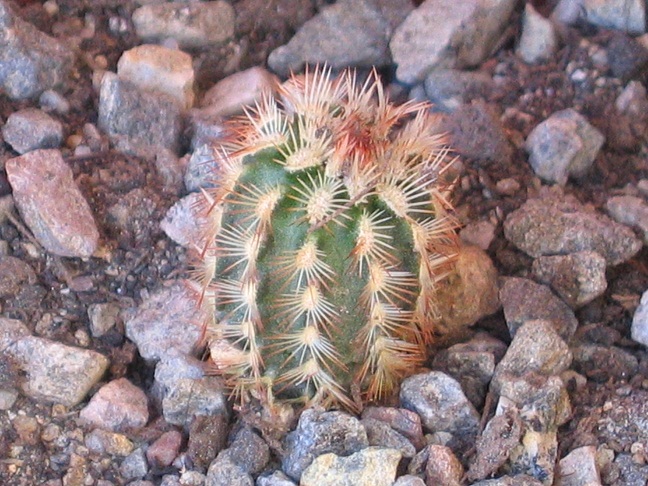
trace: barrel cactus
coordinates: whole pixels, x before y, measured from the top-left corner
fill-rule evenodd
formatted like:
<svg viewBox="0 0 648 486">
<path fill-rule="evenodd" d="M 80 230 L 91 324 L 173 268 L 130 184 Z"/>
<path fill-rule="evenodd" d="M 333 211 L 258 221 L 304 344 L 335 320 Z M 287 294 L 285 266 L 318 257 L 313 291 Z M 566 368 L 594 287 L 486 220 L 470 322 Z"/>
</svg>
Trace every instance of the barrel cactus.
<svg viewBox="0 0 648 486">
<path fill-rule="evenodd" d="M 445 172 L 451 161 L 435 118 L 424 103 L 409 102 L 397 107 L 389 102 L 375 72 L 362 84 L 351 71 L 332 79 L 327 69 L 317 69 L 283 83 L 276 95 L 269 95 L 231 124 L 231 135 L 218 149 L 213 189 L 205 191 L 207 231 L 198 269 L 202 300 L 213 320 L 207 325 L 210 361 L 236 394 L 279 397 L 307 404 L 357 409 L 360 402 L 377 400 L 394 390 L 403 377 L 415 371 L 425 359 L 426 345 L 435 333 L 435 287 L 449 270 L 456 250 L 455 226 L 447 196 L 451 185 Z"/>
</svg>

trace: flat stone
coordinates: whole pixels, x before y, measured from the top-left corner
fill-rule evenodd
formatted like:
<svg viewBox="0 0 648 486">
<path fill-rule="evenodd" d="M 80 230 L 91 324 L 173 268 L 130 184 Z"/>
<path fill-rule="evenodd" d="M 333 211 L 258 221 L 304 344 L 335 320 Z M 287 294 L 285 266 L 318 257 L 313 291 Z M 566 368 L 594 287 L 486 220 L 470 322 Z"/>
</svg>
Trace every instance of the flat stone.
<svg viewBox="0 0 648 486">
<path fill-rule="evenodd" d="M 89 257 L 96 251 L 99 240 L 99 234 L 90 207 L 74 181 L 72 171 L 63 159 L 59 150 L 35 150 L 19 157 L 9 159 L 5 166 L 9 182 L 12 187 L 16 206 L 26 224 L 45 249 L 57 255 L 71 257 Z"/>
<path fill-rule="evenodd" d="M 63 139 L 63 124 L 43 111 L 36 108 L 26 108 L 14 112 L 9 116 L 4 126 L 2 126 L 2 135 L 5 141 L 17 152 L 21 154 L 38 149 L 58 148 L 61 144 Z"/>
<path fill-rule="evenodd" d="M 86 406 L 80 412 L 80 418 L 96 427 L 116 432 L 124 432 L 143 427 L 149 420 L 148 401 L 145 393 L 125 378 L 119 378 L 101 387 Z"/>
</svg>

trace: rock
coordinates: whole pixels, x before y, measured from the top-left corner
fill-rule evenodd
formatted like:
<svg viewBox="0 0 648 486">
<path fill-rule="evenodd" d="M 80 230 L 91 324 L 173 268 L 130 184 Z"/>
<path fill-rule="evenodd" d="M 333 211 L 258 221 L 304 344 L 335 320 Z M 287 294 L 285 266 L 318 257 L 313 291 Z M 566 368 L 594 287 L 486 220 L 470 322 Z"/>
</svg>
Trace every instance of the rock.
<svg viewBox="0 0 648 486">
<path fill-rule="evenodd" d="M 569 342 L 576 330 L 578 323 L 573 311 L 546 286 L 527 279 L 516 277 L 504 277 L 500 292 L 500 297 L 510 335 L 514 337 L 521 325 L 532 320 L 545 320 L 550 322 L 563 340 Z"/>
<path fill-rule="evenodd" d="M 196 148 L 191 155 L 185 169 L 184 182 L 187 192 L 198 191 L 202 188 L 210 188 L 215 186 L 219 182 L 215 179 L 215 175 L 223 162 L 223 158 L 220 152 L 217 144 L 207 143 Z"/>
<path fill-rule="evenodd" d="M 497 42 L 517 3 L 510 0 L 497 0 L 493 1 L 473 0 L 454 2 L 450 0 L 426 0 L 417 8 L 396 28 L 390 42 L 390 47 L 394 61 L 398 65 L 396 75 L 399 80 L 408 84 L 420 83 L 435 68 L 461 68 L 478 66 L 489 54 Z"/>
<path fill-rule="evenodd" d="M 88 314 L 90 326 L 90 332 L 93 337 L 100 337 L 104 335 L 118 323 L 121 308 L 115 303 L 97 303 L 88 305 Z"/>
<path fill-rule="evenodd" d="M 148 473 L 148 467 L 144 451 L 140 447 L 126 457 L 122 462 L 119 468 L 119 470 L 123 480 L 128 481 L 135 479 L 141 479 Z"/>
<path fill-rule="evenodd" d="M 230 3 L 222 0 L 215 1 L 159 3 L 142 6 L 133 12 L 132 19 L 138 36 L 148 42 L 157 42 L 172 38 L 177 41 L 180 48 L 192 48 L 211 47 L 223 44 L 228 40 L 233 37 L 235 28 L 235 12 Z"/>
<path fill-rule="evenodd" d="M 491 88 L 492 80 L 490 76 L 484 72 L 476 71 L 464 71 L 452 69 L 436 69 L 428 74 L 425 80 L 425 94 L 434 105 L 438 108 L 448 112 L 454 111 L 471 100 L 481 96 Z"/>
<path fill-rule="evenodd" d="M 137 309 L 126 312 L 125 321 L 126 334 L 137 346 L 141 356 L 147 360 L 159 360 L 165 357 L 180 354 L 190 354 L 201 335 L 201 323 L 204 322 L 195 297 L 189 289 L 188 282 L 179 281 L 168 287 L 162 288 L 143 301 Z"/>
<path fill-rule="evenodd" d="M 615 196 L 608 199 L 606 203 L 606 209 L 609 215 L 616 221 L 622 224 L 638 228 L 642 234 L 644 243 L 648 245 L 648 202 L 644 199 L 640 197 L 625 195 L 627 196 Z"/>
<path fill-rule="evenodd" d="M 181 108 L 175 99 L 165 93 L 142 90 L 131 82 L 120 78 L 112 73 L 106 73 L 102 78 L 99 99 L 99 112 L 98 125 L 100 129 L 107 133 L 113 142 L 120 142 L 127 146 L 134 146 L 138 150 L 152 149 L 156 147 L 163 147 L 176 153 L 179 148 L 179 140 L 182 129 Z"/>
<path fill-rule="evenodd" d="M 646 290 L 641 297 L 640 303 L 634 313 L 631 328 L 631 334 L 633 340 L 646 346 L 648 346 L 648 290 Z"/>
<path fill-rule="evenodd" d="M 63 124 L 46 113 L 36 108 L 26 108 L 14 112 L 9 116 L 5 124 L 2 128 L 2 135 L 5 141 L 17 152 L 21 154 L 38 149 L 58 148 L 61 144 L 63 139 Z"/>
<path fill-rule="evenodd" d="M 529 161 L 536 174 L 545 181 L 557 183 L 561 185 L 565 185 L 569 176 L 581 177 L 587 174 L 605 140 L 604 136 L 581 115 L 573 109 L 569 108 L 554 113 L 548 118 L 535 127 L 528 136 L 524 145 L 529 155 Z"/>
<path fill-rule="evenodd" d="M 646 89 L 642 83 L 634 80 L 629 82 L 615 101 L 615 108 L 621 113 L 637 118 L 643 117 L 648 111 L 648 100 L 646 94 Z"/>
<path fill-rule="evenodd" d="M 400 476 L 392 486 L 426 486 L 424 481 L 420 477 L 410 474 Z"/>
<path fill-rule="evenodd" d="M 228 426 L 227 416 L 223 414 L 210 416 L 208 415 L 197 415 L 192 421 L 189 430 L 189 438 L 187 446 L 187 455 L 197 467 L 206 470 L 210 464 L 218 454 L 225 446 L 229 427 Z"/>
<path fill-rule="evenodd" d="M 537 64 L 549 60 L 557 50 L 558 42 L 555 30 L 552 21 L 544 17 L 537 12 L 531 3 L 526 3 L 523 19 L 522 32 L 516 52 L 527 64 Z"/>
<path fill-rule="evenodd" d="M 439 445 L 428 445 L 428 458 L 426 466 L 426 481 L 427 485 L 461 486 L 462 482 L 462 478 L 464 473 L 463 467 L 450 448 Z"/>
<path fill-rule="evenodd" d="M 85 445 L 93 454 L 108 454 L 113 456 L 124 457 L 129 455 L 134 449 L 134 443 L 125 435 L 120 433 L 116 433 L 100 429 L 95 429 L 85 436 Z"/>
<path fill-rule="evenodd" d="M 34 285 L 37 281 L 37 277 L 35 272 L 29 264 L 18 258 L 6 255 L 0 257 L 0 297 L 7 298 L 12 297 L 19 293 L 23 284 Z"/>
<path fill-rule="evenodd" d="M 607 46 L 607 52 L 608 64 L 612 75 L 624 81 L 627 81 L 640 75 L 648 63 L 648 50 L 644 45 L 634 38 L 620 32 L 613 32 L 612 37 Z"/>
<path fill-rule="evenodd" d="M 45 90 L 54 88 L 64 83 L 69 77 L 74 61 L 73 51 L 62 43 L 40 31 L 31 24 L 23 20 L 15 14 L 7 1 L 3 0 L 0 4 L 0 30 L 2 34 L 0 41 L 0 87 L 9 98 L 16 100 L 31 98 L 35 97 Z"/>
<path fill-rule="evenodd" d="M 93 426 L 115 432 L 124 432 L 143 427 L 149 420 L 148 401 L 145 393 L 125 378 L 120 378 L 110 382 L 102 387 L 92 398 L 88 404 L 80 412 L 80 418 Z"/>
<path fill-rule="evenodd" d="M 613 346 L 609 346 L 590 344 L 584 344 L 572 348 L 574 360 L 574 368 L 592 380 L 603 383 L 611 379 L 618 380 L 626 380 L 635 375 L 639 367 L 637 358 L 623 349 Z"/>
<path fill-rule="evenodd" d="M 559 461 L 559 481 L 562 486 L 576 486 L 589 485 L 593 486 L 602 485 L 596 459 L 596 447 L 592 446 L 583 446 L 573 450 Z"/>
<path fill-rule="evenodd" d="M 462 245 L 459 249 L 459 254 L 452 272 L 437 289 L 437 304 L 440 317 L 439 326 L 435 331 L 449 338 L 463 333 L 466 328 L 474 324 L 480 319 L 497 311 L 500 306 L 498 295 L 498 274 L 489 256 L 482 250 L 474 246 Z"/>
<path fill-rule="evenodd" d="M 124 52 L 117 63 L 117 73 L 119 78 L 131 82 L 140 89 L 163 92 L 175 99 L 184 110 L 193 107 L 195 97 L 193 89 L 194 81 L 194 73 L 191 56 L 183 51 L 152 44 L 146 44 L 135 47 Z"/>
<path fill-rule="evenodd" d="M 643 34 L 646 30 L 645 22 L 646 22 L 645 2 L 638 0 L 584 0 L 578 4 L 581 6 L 581 14 L 583 19 L 592 24 L 609 29 L 620 30 L 632 34 Z"/>
<path fill-rule="evenodd" d="M 408 439 L 413 444 L 417 450 L 422 448 L 425 444 L 425 439 L 423 434 L 420 416 L 409 410 L 402 408 L 368 406 L 362 411 L 362 420 L 375 420 L 380 421 L 388 425 L 394 430 L 398 432 Z"/>
<path fill-rule="evenodd" d="M 160 223 L 160 227 L 166 234 L 170 238 L 178 244 L 189 249 L 202 251 L 206 244 L 205 237 L 205 228 L 208 219 L 204 217 L 207 201 L 202 193 L 194 192 L 182 198 L 171 207 L 167 212 L 164 218 Z"/>
<path fill-rule="evenodd" d="M 496 227 L 490 221 L 484 220 L 483 221 L 471 222 L 461 229 L 459 234 L 462 241 L 470 245 L 476 246 L 482 250 L 486 251 L 495 237 Z"/>
<path fill-rule="evenodd" d="M 39 97 L 39 105 L 44 112 L 53 112 L 60 115 L 68 114 L 70 110 L 70 103 L 65 97 L 56 91 L 51 89 L 43 91 Z"/>
<path fill-rule="evenodd" d="M 14 359 L 27 378 L 21 384 L 23 393 L 33 399 L 53 403 L 58 403 L 71 407 L 81 402 L 89 391 L 102 377 L 109 365 L 109 360 L 97 352 L 69 346 L 43 338 L 26 336 L 16 339 L 3 351 Z M 8 322 L 15 328 L 15 322 L 5 319 L 4 324 Z"/>
<path fill-rule="evenodd" d="M 392 428 L 386 423 L 377 419 L 367 418 L 363 418 L 361 422 L 366 431 L 368 440 L 370 446 L 375 446 L 392 449 L 400 451 L 402 457 L 410 459 L 416 455 L 416 450 L 413 444 L 404 436 Z"/>
<path fill-rule="evenodd" d="M 543 320 L 531 320 L 524 323 L 516 332 L 506 353 L 497 366 L 491 385 L 492 389 L 499 393 L 501 387 L 505 380 L 510 380 L 511 376 L 520 377 L 530 372 L 538 373 L 544 376 L 556 375 L 566 370 L 572 362 L 572 354 L 568 347 L 555 330 L 551 322 Z"/>
<path fill-rule="evenodd" d="M 205 480 L 205 486 L 254 486 L 254 481 L 251 475 L 245 472 L 238 466 L 232 462 L 229 456 L 220 454 L 211 464 L 208 470 Z"/>
<path fill-rule="evenodd" d="M 284 441 L 284 448 L 285 454 L 282 460 L 282 469 L 289 476 L 298 482 L 304 471 L 313 461 L 316 457 L 329 453 L 340 455 L 349 455 L 369 446 L 366 432 L 359 420 L 345 413 L 337 411 L 327 412 L 317 409 L 306 409 L 301 415 L 296 429 L 288 434 Z"/>
<path fill-rule="evenodd" d="M 271 475 L 267 476 L 262 476 L 258 477 L 256 482 L 256 486 L 296 486 L 296 484 L 292 481 L 284 474 L 280 471 L 274 471 Z"/>
<path fill-rule="evenodd" d="M 169 390 L 162 402 L 164 419 L 170 424 L 186 426 L 197 416 L 228 415 L 226 393 L 221 380 L 217 377 L 209 376 L 198 379 L 190 379 L 186 378 L 178 380 Z"/>
<path fill-rule="evenodd" d="M 368 0 L 341 0 L 334 4 L 322 8 L 318 14 L 303 24 L 289 43 L 274 50 L 268 58 L 268 66 L 283 77 L 291 71 L 300 71 L 305 63 L 312 64 L 325 64 L 335 70 L 351 66 L 365 67 L 386 65 L 391 61 L 388 43 L 392 28 L 374 1 Z M 399 1 L 403 8 L 410 8 L 409 2 Z"/>
<path fill-rule="evenodd" d="M 391 486 L 395 480 L 397 467 L 401 458 L 400 452 L 396 450 L 373 447 L 368 447 L 347 457 L 341 457 L 333 453 L 328 453 L 316 457 L 310 466 L 303 472 L 300 483 L 301 486 Z"/>
<path fill-rule="evenodd" d="M 208 112 L 210 116 L 227 117 L 242 112 L 244 107 L 251 106 L 261 101 L 263 95 L 275 93 L 280 83 L 277 77 L 262 67 L 253 67 L 246 70 L 235 73 L 221 80 L 209 89 L 204 95 L 200 103 L 202 110 Z"/>
<path fill-rule="evenodd" d="M 25 222 L 39 242 L 49 251 L 57 255 L 71 257 L 90 257 L 98 247 L 99 234 L 90 208 L 73 179 L 73 173 L 58 150 L 35 150 L 19 157 L 9 159 L 5 164 L 8 180 L 11 185 L 16 206 Z"/>
<path fill-rule="evenodd" d="M 595 251 L 581 251 L 567 255 L 541 256 L 535 259 L 532 268 L 534 277 L 541 282 L 548 285 L 569 305 L 574 309 L 581 307 L 604 294 L 607 287 L 606 274 L 605 276 L 606 264 L 605 259 Z"/>
<path fill-rule="evenodd" d="M 466 105 L 462 105 L 445 119 L 442 123 L 443 130 L 449 133 L 451 144 L 456 151 L 463 156 L 474 160 L 481 164 L 497 161 L 503 163 L 510 161 L 513 154 L 512 149 L 500 118 L 493 106 L 478 100 Z"/>
<path fill-rule="evenodd" d="M 175 355 L 166 355 L 156 364 L 154 376 L 154 382 L 151 391 L 152 395 L 157 399 L 162 400 L 177 383 L 183 379 L 199 379 L 205 377 L 204 364 L 198 359 L 188 355 L 177 354 Z"/>
<path fill-rule="evenodd" d="M 230 446 L 226 449 L 220 452 L 219 456 L 227 456 L 229 460 L 243 471 L 251 475 L 258 475 L 266 466 L 270 459 L 270 449 L 266 442 L 257 434 L 247 427 L 243 427 L 236 434 Z"/>
<path fill-rule="evenodd" d="M 505 178 L 497 181 L 495 188 L 498 193 L 505 196 L 512 196 L 516 194 L 520 190 L 521 186 L 517 180 L 513 178 Z"/>
<path fill-rule="evenodd" d="M 613 221 L 609 218 L 586 208 L 575 200 L 543 198 L 541 199 L 530 199 L 517 210 L 509 214 L 504 223 L 504 234 L 514 245 L 532 257 L 565 254 L 586 250 L 596 251 L 604 257 L 608 265 L 617 265 L 633 257 L 641 249 L 641 243 L 630 229 Z"/>
<path fill-rule="evenodd" d="M 6 355 L 5 351 L 23 338 L 31 335 L 29 329 L 19 320 L 0 317 L 0 351 L 4 355 Z"/>
<path fill-rule="evenodd" d="M 149 464 L 153 467 L 158 468 L 162 468 L 170 466 L 178 454 L 182 443 L 182 434 L 176 430 L 172 430 L 164 433 L 150 445 L 146 452 L 146 456 Z"/>
<path fill-rule="evenodd" d="M 423 426 L 431 432 L 447 432 L 453 436 L 449 446 L 453 448 L 463 449 L 473 443 L 479 428 L 479 415 L 473 405 L 469 402 L 457 381 L 442 372 L 433 371 L 425 374 L 415 375 L 404 380 L 401 386 L 400 395 L 402 406 L 417 413 L 421 418 Z"/>
</svg>

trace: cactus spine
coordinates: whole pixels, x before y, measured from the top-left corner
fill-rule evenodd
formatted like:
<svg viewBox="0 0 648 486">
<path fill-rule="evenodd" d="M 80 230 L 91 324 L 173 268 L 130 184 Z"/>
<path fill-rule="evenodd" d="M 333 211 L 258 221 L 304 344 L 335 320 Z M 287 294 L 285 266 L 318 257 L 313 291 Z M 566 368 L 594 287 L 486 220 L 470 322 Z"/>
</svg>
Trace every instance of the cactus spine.
<svg viewBox="0 0 648 486">
<path fill-rule="evenodd" d="M 279 96 L 267 96 L 232 125 L 232 135 L 220 148 L 215 188 L 205 193 L 209 202 L 207 246 L 201 251 L 200 275 L 204 303 L 210 306 L 209 347 L 212 364 L 237 394 L 255 390 L 326 407 L 358 408 L 349 390 L 359 390 L 363 400 L 376 400 L 391 392 L 405 375 L 414 371 L 425 359 L 425 345 L 433 335 L 435 316 L 434 296 L 436 283 L 447 273 L 456 249 L 455 227 L 446 197 L 449 187 L 441 176 L 450 162 L 447 149 L 426 104 L 410 102 L 400 106 L 390 104 L 375 73 L 361 86 L 352 71 L 332 80 L 327 69 L 317 69 L 302 76 L 294 76 L 279 89 Z"/>
</svg>

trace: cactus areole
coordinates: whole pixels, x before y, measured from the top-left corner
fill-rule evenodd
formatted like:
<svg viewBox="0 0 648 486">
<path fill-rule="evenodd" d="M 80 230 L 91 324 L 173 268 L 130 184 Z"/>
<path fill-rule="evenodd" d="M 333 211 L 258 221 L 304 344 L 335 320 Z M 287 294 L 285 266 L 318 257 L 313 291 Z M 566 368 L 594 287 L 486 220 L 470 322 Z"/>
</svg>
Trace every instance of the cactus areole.
<svg viewBox="0 0 648 486">
<path fill-rule="evenodd" d="M 328 69 L 316 69 L 286 81 L 276 96 L 269 95 L 232 124 L 231 137 L 219 147 L 214 189 L 206 190 L 208 230 L 198 270 L 203 302 L 213 319 L 208 323 L 209 353 L 215 370 L 224 376 L 234 392 L 244 397 L 251 392 L 329 407 L 358 408 L 358 399 L 374 401 L 393 391 L 403 377 L 415 371 L 425 358 L 426 345 L 433 335 L 435 320 L 435 286 L 448 272 L 456 250 L 455 224 L 446 198 L 449 186 L 442 174 L 452 160 L 427 104 L 410 102 L 400 106 L 390 104 L 375 73 L 362 85 L 350 71 L 332 80 Z"/>
</svg>

